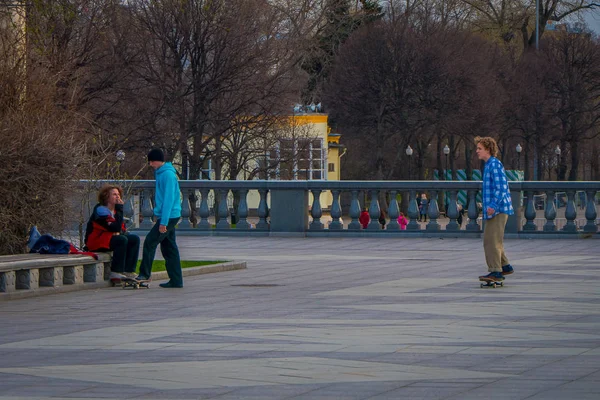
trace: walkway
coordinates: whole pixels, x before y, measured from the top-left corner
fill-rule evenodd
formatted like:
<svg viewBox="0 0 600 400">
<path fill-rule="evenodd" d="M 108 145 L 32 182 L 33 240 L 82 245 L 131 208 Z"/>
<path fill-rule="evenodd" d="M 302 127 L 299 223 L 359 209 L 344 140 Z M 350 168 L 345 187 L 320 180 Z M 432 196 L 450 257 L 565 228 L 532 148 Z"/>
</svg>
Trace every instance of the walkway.
<svg viewBox="0 0 600 400">
<path fill-rule="evenodd" d="M 480 288 L 476 277 L 484 272 L 481 240 L 469 239 L 328 239 L 182 237 L 178 239 L 184 259 L 244 259 L 249 269 L 187 278 L 183 290 L 165 290 L 154 284 L 150 290 L 100 289 L 5 302 L 0 310 L 0 400 L 53 398 L 232 399 L 600 399 L 600 253 L 596 240 L 507 240 L 507 249 L 516 269 L 503 288 Z"/>
</svg>

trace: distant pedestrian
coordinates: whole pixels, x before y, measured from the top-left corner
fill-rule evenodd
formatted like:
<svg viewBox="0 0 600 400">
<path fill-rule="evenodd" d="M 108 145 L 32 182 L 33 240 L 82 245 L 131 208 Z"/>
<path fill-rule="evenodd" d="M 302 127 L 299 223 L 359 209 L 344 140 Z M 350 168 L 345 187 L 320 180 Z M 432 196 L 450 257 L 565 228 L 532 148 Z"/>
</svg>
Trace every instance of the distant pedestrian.
<svg viewBox="0 0 600 400">
<path fill-rule="evenodd" d="M 457 204 L 458 215 L 457 218 L 457 222 L 459 226 L 459 228 L 462 226 L 464 213 L 464 209 L 462 205 L 461 204 Z"/>
<path fill-rule="evenodd" d="M 419 203 L 419 212 L 420 218 L 419 216 L 419 221 L 427 222 L 427 217 L 428 201 L 426 193 L 422 193 L 421 196 Z"/>
<path fill-rule="evenodd" d="M 381 209 L 379 218 L 378 220 L 381 226 L 381 229 L 385 229 L 386 222 L 387 222 L 386 218 L 386 214 L 384 210 L 382 210 Z"/>
<path fill-rule="evenodd" d="M 407 219 L 401 211 L 398 218 L 398 224 L 400 225 L 400 229 L 402 230 L 406 230 L 406 227 L 408 223 Z"/>
<path fill-rule="evenodd" d="M 507 178 L 503 165 L 497 158 L 498 148 L 496 141 L 490 137 L 476 137 L 475 142 L 477 146 L 476 152 L 479 159 L 485 162 L 483 175 L 482 206 L 482 217 L 485 221 L 484 236 L 483 243 L 485 256 L 489 274 L 478 278 L 482 281 L 489 282 L 499 282 L 503 280 L 505 275 L 513 274 L 514 270 L 505 254 L 503 242 L 505 227 L 509 216 L 514 214 Z"/>
<path fill-rule="evenodd" d="M 365 207 L 361 213 L 359 217 L 359 221 L 363 229 L 367 229 L 368 225 L 370 222 L 370 218 L 369 213 L 367 208 Z"/>
<path fill-rule="evenodd" d="M 183 279 L 179 252 L 176 242 L 175 228 L 181 217 L 181 196 L 176 171 L 171 162 L 165 162 L 164 153 L 159 149 L 152 149 L 148 154 L 148 163 L 155 171 L 156 182 L 154 216 L 156 217 L 156 223 L 145 238 L 143 249 L 143 255 L 138 280 L 148 280 L 151 276 L 151 272 L 156 250 L 159 244 L 165 261 L 166 270 L 170 280 L 159 285 L 164 288 L 183 288 Z"/>
</svg>

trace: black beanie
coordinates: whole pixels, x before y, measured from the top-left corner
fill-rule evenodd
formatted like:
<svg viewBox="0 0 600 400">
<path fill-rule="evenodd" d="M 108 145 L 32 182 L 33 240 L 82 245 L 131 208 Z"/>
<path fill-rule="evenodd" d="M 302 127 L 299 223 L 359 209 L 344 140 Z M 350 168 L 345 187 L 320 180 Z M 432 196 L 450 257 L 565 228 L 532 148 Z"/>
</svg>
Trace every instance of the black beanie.
<svg viewBox="0 0 600 400">
<path fill-rule="evenodd" d="M 163 151 L 157 148 L 153 148 L 148 154 L 147 159 L 148 157 L 148 162 L 153 161 L 159 161 L 164 162 L 164 155 Z"/>
</svg>

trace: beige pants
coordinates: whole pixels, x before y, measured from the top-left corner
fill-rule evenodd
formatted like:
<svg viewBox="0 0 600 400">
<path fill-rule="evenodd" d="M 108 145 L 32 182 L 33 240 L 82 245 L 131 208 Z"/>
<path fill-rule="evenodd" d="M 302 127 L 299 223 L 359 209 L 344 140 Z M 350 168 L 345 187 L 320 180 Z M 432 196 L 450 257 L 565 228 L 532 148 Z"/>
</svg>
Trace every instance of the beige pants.
<svg viewBox="0 0 600 400">
<path fill-rule="evenodd" d="M 485 223 L 483 243 L 486 261 L 489 272 L 502 272 L 502 266 L 510 264 L 505 254 L 503 243 L 503 239 L 505 228 L 508 218 L 507 214 L 500 213 L 493 218 L 485 221 Z"/>
</svg>

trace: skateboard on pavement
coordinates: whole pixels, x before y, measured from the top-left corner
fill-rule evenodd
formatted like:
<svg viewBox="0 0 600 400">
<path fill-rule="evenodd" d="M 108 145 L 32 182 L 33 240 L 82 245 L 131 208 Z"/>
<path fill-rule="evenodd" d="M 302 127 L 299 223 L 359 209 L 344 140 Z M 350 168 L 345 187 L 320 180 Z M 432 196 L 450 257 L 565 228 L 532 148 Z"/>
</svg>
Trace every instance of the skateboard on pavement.
<svg viewBox="0 0 600 400">
<path fill-rule="evenodd" d="M 480 286 L 481 288 L 486 287 L 490 287 L 495 288 L 498 286 L 503 286 L 503 281 L 494 281 L 482 279 L 480 279 L 481 283 Z"/>
<path fill-rule="evenodd" d="M 138 280 L 131 278 L 124 277 L 122 278 L 114 278 L 110 279 L 112 286 L 120 286 L 124 289 L 129 288 L 137 289 L 142 288 L 149 288 L 149 280 Z"/>
</svg>

